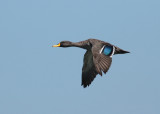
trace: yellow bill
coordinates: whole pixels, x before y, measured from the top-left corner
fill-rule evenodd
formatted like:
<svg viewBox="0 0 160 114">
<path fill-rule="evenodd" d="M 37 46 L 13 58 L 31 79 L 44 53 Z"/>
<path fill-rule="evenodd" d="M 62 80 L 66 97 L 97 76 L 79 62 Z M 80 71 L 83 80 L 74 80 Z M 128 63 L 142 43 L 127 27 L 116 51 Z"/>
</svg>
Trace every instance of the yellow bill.
<svg viewBox="0 0 160 114">
<path fill-rule="evenodd" d="M 58 45 L 54 45 L 51 47 L 60 47 L 60 43 Z"/>
</svg>

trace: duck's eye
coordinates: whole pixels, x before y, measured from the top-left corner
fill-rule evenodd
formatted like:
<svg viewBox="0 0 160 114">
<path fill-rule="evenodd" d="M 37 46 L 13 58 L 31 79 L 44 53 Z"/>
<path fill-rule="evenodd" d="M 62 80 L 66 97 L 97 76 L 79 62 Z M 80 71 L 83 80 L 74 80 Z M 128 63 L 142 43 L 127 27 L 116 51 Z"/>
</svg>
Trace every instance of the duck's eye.
<svg viewBox="0 0 160 114">
<path fill-rule="evenodd" d="M 108 56 L 109 55 L 111 55 L 113 51 L 113 46 L 105 46 L 102 52 L 103 53 Z"/>
</svg>

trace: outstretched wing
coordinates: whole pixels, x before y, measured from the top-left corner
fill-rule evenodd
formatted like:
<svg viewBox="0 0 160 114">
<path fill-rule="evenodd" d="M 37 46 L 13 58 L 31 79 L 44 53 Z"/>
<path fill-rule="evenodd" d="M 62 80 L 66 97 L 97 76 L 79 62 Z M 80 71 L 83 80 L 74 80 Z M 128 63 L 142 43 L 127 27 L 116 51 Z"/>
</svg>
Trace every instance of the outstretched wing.
<svg viewBox="0 0 160 114">
<path fill-rule="evenodd" d="M 87 51 L 84 56 L 83 66 L 82 71 L 82 85 L 84 88 L 88 86 L 89 86 L 96 76 L 98 74 L 95 68 L 93 61 L 93 57 L 92 52 L 87 50 Z"/>
<path fill-rule="evenodd" d="M 111 65 L 112 59 L 111 54 L 112 56 L 112 52 L 110 52 L 107 56 L 106 53 L 107 51 L 108 53 L 108 48 L 106 51 L 105 49 L 105 54 L 104 52 L 103 54 L 101 49 L 103 48 L 94 47 L 93 45 L 92 50 L 87 50 L 87 51 L 84 56 L 83 66 L 82 71 L 82 85 L 84 88 L 90 85 L 92 81 L 93 81 L 97 74 L 100 74 L 102 77 L 102 72 L 106 73 L 109 69 Z"/>
<path fill-rule="evenodd" d="M 98 74 L 100 74 L 102 77 L 102 70 L 105 74 L 109 69 L 110 67 L 112 62 L 112 58 L 111 55 L 105 55 L 107 54 L 100 52 L 102 51 L 98 51 L 101 50 L 96 48 L 98 47 L 92 47 L 93 61 L 95 68 Z"/>
</svg>

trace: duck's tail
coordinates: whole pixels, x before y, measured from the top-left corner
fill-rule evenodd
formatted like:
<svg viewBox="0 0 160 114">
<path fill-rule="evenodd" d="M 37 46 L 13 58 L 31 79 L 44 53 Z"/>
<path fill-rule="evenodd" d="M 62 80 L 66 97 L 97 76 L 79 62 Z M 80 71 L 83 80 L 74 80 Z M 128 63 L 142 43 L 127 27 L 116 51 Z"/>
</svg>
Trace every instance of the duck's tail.
<svg viewBox="0 0 160 114">
<path fill-rule="evenodd" d="M 126 51 L 115 46 L 115 50 L 114 54 L 120 54 L 131 53 L 128 51 Z"/>
</svg>

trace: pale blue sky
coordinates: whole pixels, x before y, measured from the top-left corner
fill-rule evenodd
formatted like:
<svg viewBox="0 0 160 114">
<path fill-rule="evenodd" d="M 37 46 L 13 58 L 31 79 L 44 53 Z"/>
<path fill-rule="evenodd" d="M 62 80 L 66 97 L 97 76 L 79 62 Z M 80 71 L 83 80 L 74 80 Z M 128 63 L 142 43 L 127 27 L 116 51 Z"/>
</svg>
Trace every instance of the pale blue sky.
<svg viewBox="0 0 160 114">
<path fill-rule="evenodd" d="M 160 50 L 159 46 L 160 40 L 160 0 L 72 0 L 1 0 L 0 3 L 0 84 L 0 114 L 160 114 L 160 65 Z M 52 48 L 51 46 L 63 40 L 67 40 L 75 42 L 88 39 L 89 38 L 95 38 L 109 42 L 123 49 L 132 52 L 129 54 L 113 56 L 113 63 L 108 73 L 102 77 L 98 75 L 89 88 L 84 89 L 81 85 L 81 71 L 83 63 L 83 56 L 86 51 L 78 48 Z"/>
</svg>

